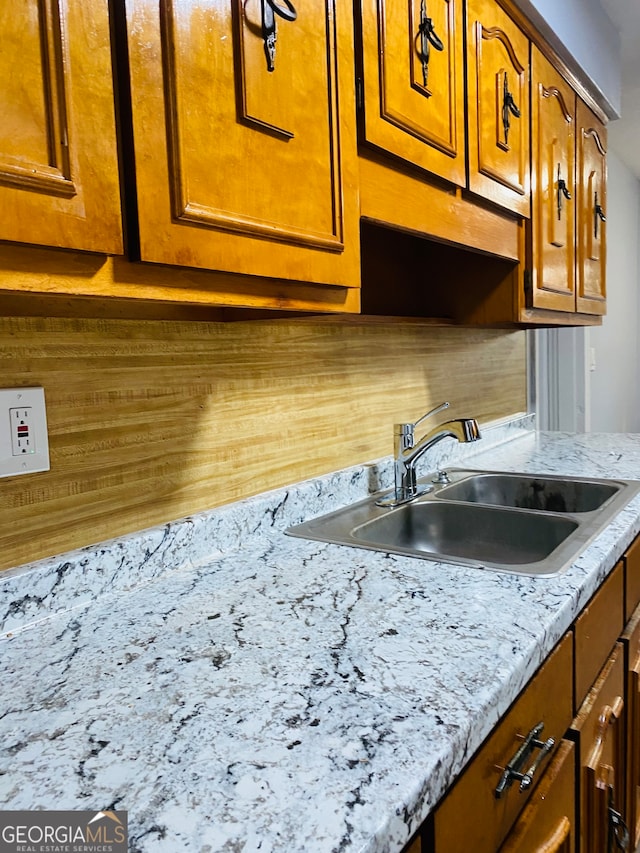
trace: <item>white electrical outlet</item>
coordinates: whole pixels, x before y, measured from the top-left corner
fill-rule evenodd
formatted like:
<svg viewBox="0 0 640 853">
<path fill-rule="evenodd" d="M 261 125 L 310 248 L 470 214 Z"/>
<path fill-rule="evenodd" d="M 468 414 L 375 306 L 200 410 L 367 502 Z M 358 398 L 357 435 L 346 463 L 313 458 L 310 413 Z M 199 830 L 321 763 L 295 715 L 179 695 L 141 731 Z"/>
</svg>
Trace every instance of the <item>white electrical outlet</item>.
<svg viewBox="0 0 640 853">
<path fill-rule="evenodd" d="M 45 471 L 50 469 L 44 388 L 30 388 L 0 389 L 0 477 Z"/>
<path fill-rule="evenodd" d="M 32 454 L 36 452 L 35 439 L 31 425 L 32 421 L 32 407 L 23 407 L 10 408 L 9 412 L 10 418 L 10 430 L 12 446 L 12 455 L 19 456 L 27 454 Z"/>
</svg>

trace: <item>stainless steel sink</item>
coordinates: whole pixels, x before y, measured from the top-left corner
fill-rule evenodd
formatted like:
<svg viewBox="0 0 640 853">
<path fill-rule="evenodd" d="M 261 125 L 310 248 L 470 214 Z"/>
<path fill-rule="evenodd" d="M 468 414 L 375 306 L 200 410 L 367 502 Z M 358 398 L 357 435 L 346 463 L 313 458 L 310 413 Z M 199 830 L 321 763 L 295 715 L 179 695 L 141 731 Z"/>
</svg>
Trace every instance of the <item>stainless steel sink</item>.
<svg viewBox="0 0 640 853">
<path fill-rule="evenodd" d="M 480 473 L 468 477 L 448 487 L 441 489 L 438 496 L 443 500 L 452 500 L 561 513 L 579 513 L 590 512 L 600 508 L 623 488 L 623 484 L 616 482 L 608 482 L 578 479 L 563 479 L 504 473 Z"/>
<path fill-rule="evenodd" d="M 448 469 L 450 484 L 434 484 L 430 492 L 409 503 L 393 508 L 377 506 L 380 494 L 288 529 L 290 535 L 304 538 L 439 561 L 536 576 L 552 576 L 566 570 L 584 548 L 640 490 L 640 481 L 606 480 L 456 469 Z"/>
<path fill-rule="evenodd" d="M 528 564 L 544 560 L 572 533 L 579 527 L 579 523 L 571 518 L 541 514 L 511 512 L 492 507 L 438 502 L 424 502 L 408 504 L 353 529 L 352 538 L 383 548 L 405 553 L 420 552 L 426 555 L 446 555 L 476 561 L 516 565 Z"/>
</svg>

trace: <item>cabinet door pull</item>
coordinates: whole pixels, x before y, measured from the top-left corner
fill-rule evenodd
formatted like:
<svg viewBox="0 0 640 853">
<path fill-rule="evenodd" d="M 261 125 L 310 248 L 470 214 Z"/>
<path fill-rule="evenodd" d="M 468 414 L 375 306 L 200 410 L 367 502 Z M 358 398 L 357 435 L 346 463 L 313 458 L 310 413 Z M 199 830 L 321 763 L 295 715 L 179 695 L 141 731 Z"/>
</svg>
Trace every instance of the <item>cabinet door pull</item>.
<svg viewBox="0 0 640 853">
<path fill-rule="evenodd" d="M 501 798 L 508 790 L 514 781 L 520 781 L 519 789 L 521 793 L 526 791 L 532 784 L 534 776 L 542 761 L 555 747 L 555 738 L 549 738 L 545 741 L 540 741 L 539 737 L 545 725 L 541 722 L 534 726 L 525 738 L 513 757 L 507 764 L 495 789 L 494 794 L 497 799 Z M 540 749 L 540 751 L 526 772 L 521 772 L 523 767 L 529 760 L 534 749 Z"/>
<path fill-rule="evenodd" d="M 598 225 L 599 221 L 606 222 L 606 217 L 604 211 L 602 207 L 598 201 L 598 194 L 595 190 L 594 197 L 594 235 L 597 240 L 598 236 Z"/>
<path fill-rule="evenodd" d="M 284 6 L 280 6 L 273 0 L 262 0 L 262 35 L 264 43 L 267 62 L 267 70 L 272 73 L 275 69 L 275 59 L 277 32 L 276 29 L 276 14 L 285 20 L 290 21 L 295 21 L 297 17 L 297 13 L 291 1 L 292 0 L 283 0 Z"/>
<path fill-rule="evenodd" d="M 430 55 L 430 47 L 432 46 L 439 51 L 444 51 L 444 44 L 436 33 L 432 19 L 427 16 L 426 4 L 426 0 L 421 0 L 420 15 L 420 22 L 416 39 L 417 52 L 422 64 L 423 84 L 426 88 L 428 81 L 428 75 Z"/>
<path fill-rule="evenodd" d="M 512 115 L 516 118 L 520 118 L 521 113 L 514 100 L 512 93 L 509 91 L 507 74 L 505 71 L 504 75 L 502 116 L 504 135 L 504 144 L 508 145 L 508 138 L 510 127 L 510 116 Z"/>
<path fill-rule="evenodd" d="M 630 837 L 629 830 L 621 814 L 614 807 L 614 797 L 613 786 L 609 786 L 609 804 L 608 808 L 609 828 L 608 849 L 611 853 L 615 850 L 627 851 L 629 849 Z"/>
<path fill-rule="evenodd" d="M 557 206 L 558 220 L 562 219 L 562 197 L 568 200 L 571 200 L 572 196 L 565 181 L 561 176 L 561 168 L 558 162 L 557 177 Z"/>
</svg>

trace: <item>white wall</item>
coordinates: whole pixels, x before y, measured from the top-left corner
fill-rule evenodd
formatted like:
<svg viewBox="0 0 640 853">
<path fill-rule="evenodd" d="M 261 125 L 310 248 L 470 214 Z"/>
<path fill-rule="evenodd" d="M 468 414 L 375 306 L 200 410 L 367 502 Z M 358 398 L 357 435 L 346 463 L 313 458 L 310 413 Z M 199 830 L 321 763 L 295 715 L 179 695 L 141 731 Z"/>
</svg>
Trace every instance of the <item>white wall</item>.
<svg viewBox="0 0 640 853">
<path fill-rule="evenodd" d="M 621 40 L 618 32 L 598 0 L 515 0 L 516 4 L 521 8 L 563 57 L 568 62 L 565 50 L 590 79 L 592 83 L 601 94 L 600 104 L 610 118 L 618 118 L 621 113 Z M 634 3 L 638 0 L 628 0 Z"/>
<path fill-rule="evenodd" d="M 595 360 L 595 371 L 587 373 L 590 379 L 590 417 L 588 421 L 591 431 L 621 432 L 640 432 L 640 374 L 638 338 L 640 323 L 640 182 L 609 148 L 608 157 L 607 211 L 607 313 L 601 327 L 589 329 L 587 333 L 587 354 L 592 349 Z"/>
</svg>

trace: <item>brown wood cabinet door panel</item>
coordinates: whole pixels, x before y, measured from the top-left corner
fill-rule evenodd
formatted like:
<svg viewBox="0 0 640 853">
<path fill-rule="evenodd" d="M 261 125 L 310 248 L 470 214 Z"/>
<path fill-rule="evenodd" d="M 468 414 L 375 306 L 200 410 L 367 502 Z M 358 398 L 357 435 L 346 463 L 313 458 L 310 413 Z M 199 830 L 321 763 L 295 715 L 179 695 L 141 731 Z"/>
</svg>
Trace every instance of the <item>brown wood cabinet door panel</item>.
<svg viewBox="0 0 640 853">
<path fill-rule="evenodd" d="M 640 539 L 636 539 L 627 551 L 624 558 L 625 570 L 625 622 L 628 622 L 633 616 L 640 601 Z"/>
<path fill-rule="evenodd" d="M 640 653 L 635 659 L 628 675 L 628 706 L 627 710 L 628 716 L 627 770 L 628 770 L 627 782 L 629 794 L 627 800 L 627 815 L 633 849 L 640 845 Z"/>
<path fill-rule="evenodd" d="M 579 98 L 577 104 L 577 178 L 578 183 L 577 218 L 577 310 L 585 313 L 604 314 L 606 309 L 606 158 L 607 130 Z"/>
<path fill-rule="evenodd" d="M 621 638 L 625 645 L 627 666 L 625 703 L 626 709 L 626 748 L 625 752 L 626 762 L 626 817 L 631 836 L 631 849 L 635 850 L 640 844 L 640 605 L 632 615 Z"/>
<path fill-rule="evenodd" d="M 351 22 L 342 5 L 330 0 L 301 8 L 295 21 L 275 16 L 277 39 L 271 61 L 263 40 L 260 0 L 226 3 L 214 0 L 183 4 L 177 0 L 128 0 L 127 6 L 141 253 L 144 260 L 355 286 L 358 282 L 356 161 Z"/>
<path fill-rule="evenodd" d="M 603 669 L 596 683 L 589 693 L 571 727 L 578 735 L 580 777 L 581 853 L 607 853 L 609 833 L 609 809 L 612 804 L 620 811 L 625 811 L 624 734 L 623 728 L 624 694 L 624 659 L 622 646 L 618 644 Z"/>
<path fill-rule="evenodd" d="M 531 799 L 501 848 L 499 853 L 575 853 L 577 834 L 575 824 L 575 747 L 571 742 L 563 740 L 553 761 L 545 772 Z"/>
<path fill-rule="evenodd" d="M 436 811 L 434 821 L 435 851 L 450 853 L 466 853 L 470 848 L 476 853 L 494 853 L 505 839 L 516 819 L 531 797 L 537 778 L 529 789 L 521 792 L 518 782 L 514 782 L 499 799 L 495 792 L 504 770 L 530 729 L 543 720 L 544 728 L 540 737 L 544 740 L 554 736 L 557 744 L 571 721 L 572 691 L 571 687 L 572 657 L 572 640 L 568 634 L 547 660 L 468 766 Z M 548 765 L 544 760 L 537 773 L 541 775 Z M 530 764 L 536 755 L 534 750 Z"/>
<path fill-rule="evenodd" d="M 467 15 L 467 43 L 469 142 L 469 188 L 496 203 L 524 217 L 530 216 L 529 109 L 529 43 L 527 38 L 494 0 L 469 0 Z"/>
<path fill-rule="evenodd" d="M 460 186 L 465 186 L 463 33 L 462 0 L 380 0 L 361 0 L 362 62 L 364 93 L 364 140 L 390 153 Z M 429 41 L 427 31 L 432 34 L 433 44 Z"/>
<path fill-rule="evenodd" d="M 42 3 L 25 2 L 9 9 L 6 2 L 2 7 L 3 58 L 6 64 L 1 91 L 3 124 L 0 175 L 2 183 L 63 195 L 74 195 L 77 191 L 70 177 L 67 140 L 69 132 L 68 111 L 65 94 L 65 72 L 68 61 L 64 54 L 59 3 L 54 0 L 46 0 Z M 9 70 L 23 67 L 25 74 L 10 74 Z"/>
<path fill-rule="evenodd" d="M 574 627 L 575 647 L 574 651 L 575 671 L 575 703 L 576 713 L 594 682 L 623 628 L 623 591 L 624 579 L 623 564 L 619 563 L 578 617 Z"/>
<path fill-rule="evenodd" d="M 107 0 L 98 0 L 89 7 L 78 0 L 23 0 L 19 3 L 0 0 L 0 31 L 2 35 L 0 105 L 2 128 L 0 135 L 0 239 L 111 253 L 122 253 L 122 233 L 111 65 L 110 33 Z"/>
<path fill-rule="evenodd" d="M 532 138 L 533 160 L 532 229 L 531 266 L 533 271 L 532 290 L 532 307 L 571 311 L 576 310 L 575 289 L 575 139 L 576 97 L 569 86 L 534 46 L 532 54 Z"/>
</svg>

